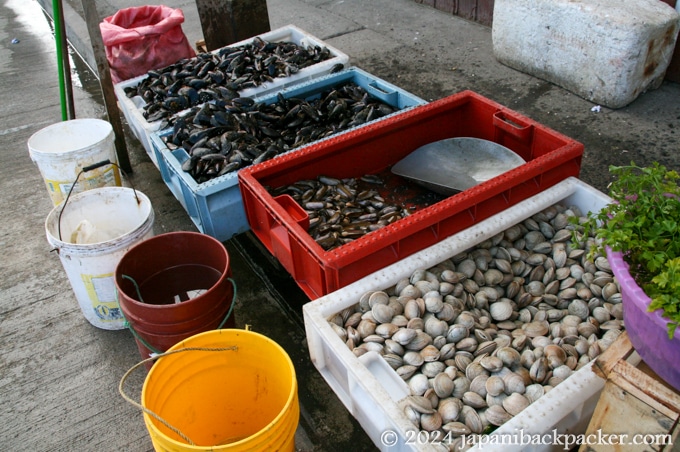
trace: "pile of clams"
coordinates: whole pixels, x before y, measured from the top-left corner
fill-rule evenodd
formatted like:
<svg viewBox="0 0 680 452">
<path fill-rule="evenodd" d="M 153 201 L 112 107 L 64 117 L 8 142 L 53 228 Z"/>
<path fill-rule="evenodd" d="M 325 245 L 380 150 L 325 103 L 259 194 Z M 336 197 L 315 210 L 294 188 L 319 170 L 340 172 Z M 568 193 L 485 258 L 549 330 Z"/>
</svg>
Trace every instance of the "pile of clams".
<svg viewBox="0 0 680 452">
<path fill-rule="evenodd" d="M 608 348 L 624 329 L 620 291 L 605 257 L 597 255 L 592 261 L 587 256 L 594 239 L 581 237 L 578 222 L 569 218 L 584 219 L 578 208 L 556 204 L 468 250 L 425 270 L 420 268 L 387 290 L 368 291 L 357 304 L 329 318 L 330 325 L 357 357 L 371 350 L 379 353 L 409 386 L 410 395 L 398 403 L 417 429 L 457 439 L 447 445 L 451 451 L 463 448 L 462 435 L 487 433 L 502 425 Z"/>
</svg>

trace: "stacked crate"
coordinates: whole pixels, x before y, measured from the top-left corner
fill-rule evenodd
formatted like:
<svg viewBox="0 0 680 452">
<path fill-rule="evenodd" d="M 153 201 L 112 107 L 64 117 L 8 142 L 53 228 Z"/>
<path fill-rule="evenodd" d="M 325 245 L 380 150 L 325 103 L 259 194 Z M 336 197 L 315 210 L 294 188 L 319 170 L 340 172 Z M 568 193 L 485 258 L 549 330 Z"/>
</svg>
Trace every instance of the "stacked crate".
<svg viewBox="0 0 680 452">
<path fill-rule="evenodd" d="M 208 180 L 196 180 L 185 170 L 191 158 L 186 148 L 168 144 L 176 129 L 162 128 L 160 122 L 151 124 L 142 119 L 139 99 L 129 99 L 122 93 L 125 86 L 140 82 L 133 79 L 116 87 L 125 116 L 162 175 L 163 179 L 200 231 L 224 241 L 249 230 L 290 274 L 310 300 L 303 309 L 311 359 L 321 374 L 381 450 L 438 450 L 431 444 L 412 434 L 415 429 L 397 403 L 409 394 L 407 385 L 377 353 L 356 357 L 330 327 L 328 319 L 356 304 L 365 292 L 385 290 L 417 269 L 425 269 L 451 257 L 558 202 L 574 204 L 586 212 L 600 210 L 610 199 L 578 180 L 584 145 L 472 91 L 463 91 L 430 103 L 354 66 L 335 73 L 338 64 L 347 65 L 347 56 L 291 25 L 264 35 L 260 38 L 311 43 L 332 49 L 335 58 L 312 70 L 241 95 L 252 98 L 254 107 L 269 106 L 287 99 L 312 100 L 350 81 L 366 90 L 368 94 L 393 108 L 396 112 L 282 152 L 269 159 Z M 323 176 L 340 180 L 389 173 L 390 167 L 419 147 L 436 141 L 460 137 L 482 138 L 507 147 L 525 160 L 523 165 L 454 195 L 440 199 L 384 227 L 327 251 L 308 234 L 310 219 L 306 211 L 288 195 L 275 195 L 274 189 Z M 510 434 L 520 429 L 529 434 L 541 434 L 553 431 L 577 433 L 584 432 L 603 386 L 589 363 L 497 430 L 495 434 Z M 382 433 L 392 430 L 397 440 L 391 446 L 383 441 Z"/>
</svg>

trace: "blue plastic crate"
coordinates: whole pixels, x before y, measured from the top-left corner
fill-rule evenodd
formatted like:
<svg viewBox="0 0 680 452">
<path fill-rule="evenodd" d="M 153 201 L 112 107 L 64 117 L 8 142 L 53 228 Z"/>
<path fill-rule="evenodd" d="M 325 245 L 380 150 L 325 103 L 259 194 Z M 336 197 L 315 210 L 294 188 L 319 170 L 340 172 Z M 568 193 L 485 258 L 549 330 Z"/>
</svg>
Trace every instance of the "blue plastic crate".
<svg viewBox="0 0 680 452">
<path fill-rule="evenodd" d="M 349 60 L 348 56 L 334 47 L 293 25 L 287 25 L 277 29 L 231 44 L 227 47 L 237 48 L 251 43 L 257 38 L 272 42 L 291 42 L 304 47 L 317 46 L 326 48 L 331 52 L 332 58 L 303 68 L 296 73 L 286 77 L 279 77 L 268 83 L 256 87 L 243 89 L 239 94 L 245 97 L 264 96 L 277 91 L 287 86 L 313 79 L 328 74 L 336 64 L 347 65 Z M 143 110 L 146 103 L 141 97 L 128 98 L 124 89 L 138 86 L 149 74 L 145 74 L 114 85 L 114 91 L 123 114 L 133 133 L 139 140 L 155 165 L 159 168 L 159 163 L 153 150 L 151 135 L 160 130 L 161 121 L 148 122 L 143 115 Z M 222 49 L 215 49 L 211 53 L 218 52 Z"/>
<path fill-rule="evenodd" d="M 190 157 L 184 149 L 169 150 L 163 139 L 171 133 L 171 128 L 151 134 L 151 141 L 162 178 L 173 194 L 178 199 L 200 231 L 223 241 L 250 229 L 244 209 L 238 182 L 237 171 L 232 172 L 200 184 L 195 181 L 191 175 L 183 171 L 181 166 Z M 325 91 L 352 82 L 366 90 L 372 96 L 400 111 L 427 103 L 426 101 L 405 91 L 358 68 L 354 67 L 283 89 L 279 92 L 286 98 L 295 97 L 310 100 L 317 98 Z M 278 101 L 278 92 L 255 99 L 268 105 Z M 379 121 L 392 115 L 388 115 L 371 122 Z M 348 131 L 344 131 L 331 136 L 336 137 Z M 300 147 L 287 152 L 296 152 Z"/>
</svg>

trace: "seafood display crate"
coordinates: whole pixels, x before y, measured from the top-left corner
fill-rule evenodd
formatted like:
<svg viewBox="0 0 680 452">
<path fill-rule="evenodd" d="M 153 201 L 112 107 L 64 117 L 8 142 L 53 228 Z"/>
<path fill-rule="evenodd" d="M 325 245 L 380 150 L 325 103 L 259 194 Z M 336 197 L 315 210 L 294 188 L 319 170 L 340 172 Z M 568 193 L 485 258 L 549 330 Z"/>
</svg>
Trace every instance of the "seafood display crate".
<svg viewBox="0 0 680 452">
<path fill-rule="evenodd" d="M 416 428 L 396 403 L 410 393 L 407 385 L 377 352 L 369 352 L 357 358 L 331 327 L 327 319 L 358 303 L 361 296 L 368 291 L 385 290 L 416 270 L 430 268 L 488 239 L 556 203 L 578 206 L 584 214 L 589 211 L 597 212 L 611 201 L 609 197 L 573 176 L 438 243 L 363 278 L 339 290 L 304 305 L 303 314 L 311 361 L 351 414 L 355 417 L 378 448 L 391 451 L 439 451 L 431 444 L 415 441 L 411 434 Z M 591 361 L 497 429 L 492 435 L 512 435 L 521 432 L 527 435 L 552 433 L 553 428 L 559 433 L 585 433 L 605 382 L 596 375 Z M 513 444 L 504 443 L 495 445 L 491 441 L 482 450 L 548 450 L 564 446 Z M 395 431 L 394 445 L 387 447 L 380 439 L 385 431 Z"/>
<path fill-rule="evenodd" d="M 349 57 L 339 50 L 293 25 L 288 25 L 227 46 L 236 47 L 251 43 L 257 38 L 271 42 L 291 42 L 301 46 L 313 46 L 326 47 L 333 57 L 300 70 L 296 73 L 286 77 L 277 78 L 272 82 L 252 88 L 245 89 L 239 92 L 240 96 L 245 97 L 263 96 L 280 90 L 288 86 L 328 74 L 338 64 L 347 65 Z M 134 134 L 141 143 L 154 164 L 158 167 L 158 164 L 151 139 L 151 134 L 160 129 L 161 121 L 149 122 L 143 117 L 143 109 L 146 103 L 139 95 L 128 99 L 124 89 L 139 85 L 147 76 L 146 74 L 114 85 L 114 91 L 125 118 Z M 211 52 L 219 52 L 220 48 Z"/>
<path fill-rule="evenodd" d="M 292 276 L 311 300 L 325 295 L 456 233 L 541 191 L 570 176 L 579 176 L 583 145 L 524 116 L 471 91 L 464 91 L 445 98 L 402 112 L 360 129 L 319 142 L 291 154 L 242 170 L 238 173 L 245 211 L 251 230 Z M 491 140 L 512 150 L 524 159 L 527 163 L 429 206 L 353 241 L 325 252 L 302 226 L 308 219 L 307 213 L 288 196 L 273 197 L 265 187 L 280 187 L 322 175 L 342 179 L 384 171 L 417 148 L 433 141 L 464 136 Z"/>
<path fill-rule="evenodd" d="M 182 170 L 182 164 L 190 157 L 184 149 L 170 150 L 162 139 L 173 131 L 168 129 L 151 134 L 152 147 L 163 180 L 173 194 L 178 199 L 200 231 L 223 241 L 250 229 L 244 209 L 237 174 L 242 170 L 231 172 L 202 183 L 197 183 L 191 175 Z M 373 97 L 396 109 L 403 110 L 425 104 L 424 100 L 390 83 L 372 75 L 356 67 L 352 67 L 337 73 L 321 76 L 311 81 L 303 82 L 285 88 L 276 93 L 257 97 L 257 101 L 268 105 L 277 101 L 280 95 L 286 98 L 294 97 L 308 100 L 319 96 L 324 92 L 347 83 L 351 82 L 364 89 Z M 375 122 L 386 120 L 389 116 L 372 121 Z M 367 123 L 357 128 L 366 127 L 372 123 Z M 303 147 L 288 152 L 294 153 Z M 335 135 L 340 136 L 348 131 Z"/>
</svg>

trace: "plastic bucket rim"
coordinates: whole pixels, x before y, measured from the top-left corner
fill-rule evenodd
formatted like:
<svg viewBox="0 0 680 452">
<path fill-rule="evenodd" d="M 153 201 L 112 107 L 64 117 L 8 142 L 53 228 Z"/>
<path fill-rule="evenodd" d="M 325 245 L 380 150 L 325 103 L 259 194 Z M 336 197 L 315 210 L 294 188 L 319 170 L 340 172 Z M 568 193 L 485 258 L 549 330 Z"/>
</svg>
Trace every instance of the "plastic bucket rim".
<svg viewBox="0 0 680 452">
<path fill-rule="evenodd" d="M 290 370 L 292 383 L 289 393 L 281 410 L 272 421 L 255 433 L 238 441 L 219 446 L 193 446 L 170 438 L 159 431 L 152 418 L 145 412 L 143 412 L 143 417 L 147 426 L 153 426 L 155 431 L 154 434 L 158 436 L 162 436 L 164 441 L 166 441 L 174 446 L 190 450 L 204 451 L 208 448 L 215 450 L 219 447 L 233 447 L 245 444 L 250 440 L 262 435 L 263 433 L 271 431 L 273 425 L 278 424 L 291 410 L 292 406 L 298 397 L 297 391 L 298 387 L 297 378 L 295 368 L 291 358 L 282 346 L 263 334 L 250 330 L 233 328 L 231 329 L 212 330 L 197 334 L 179 342 L 166 351 L 168 352 L 192 346 L 189 342 L 200 339 L 205 336 L 220 335 L 224 333 L 233 334 L 240 334 L 244 333 L 253 337 L 257 337 L 272 346 L 286 358 L 285 361 Z M 144 408 L 148 409 L 145 404 L 145 398 L 148 381 L 152 378 L 154 372 L 161 372 L 158 362 L 171 357 L 163 357 L 150 369 L 143 383 L 141 395 L 141 404 Z"/>
<path fill-rule="evenodd" d="M 630 273 L 627 263 L 623 257 L 623 253 L 614 251 L 607 247 L 607 257 L 612 265 L 612 271 L 619 282 L 621 286 L 622 293 L 626 291 L 628 300 L 632 302 L 636 310 L 644 314 L 650 320 L 659 327 L 665 330 L 670 321 L 663 316 L 663 310 L 660 309 L 650 312 L 648 308 L 652 300 L 637 283 Z M 680 338 L 680 329 L 674 337 Z"/>
<path fill-rule="evenodd" d="M 214 269 L 220 271 L 220 278 L 210 287 L 206 289 L 206 292 L 181 303 L 181 305 L 186 306 L 190 304 L 196 304 L 213 294 L 207 292 L 218 286 L 222 286 L 225 279 L 230 278 L 231 268 L 231 262 L 229 254 L 223 244 L 213 237 L 206 234 L 190 231 L 174 231 L 156 235 L 149 239 L 136 244 L 128 250 L 125 256 L 117 264 L 114 274 L 114 281 L 116 290 L 126 295 L 125 303 L 129 303 L 139 308 L 153 310 L 167 309 L 168 306 L 176 306 L 174 305 L 157 305 L 142 302 L 133 298 L 125 291 L 123 291 L 119 284 L 119 276 L 123 278 L 119 271 L 120 265 L 126 257 L 138 247 L 150 246 L 148 242 L 162 240 L 166 238 L 170 235 L 193 235 L 212 240 L 220 245 L 223 250 L 226 257 L 226 265 L 224 271 L 216 269 Z"/>
<path fill-rule="evenodd" d="M 45 127 L 34 133 L 27 141 L 27 145 L 29 149 L 29 153 L 34 161 L 33 156 L 55 160 L 71 160 L 84 154 L 88 154 L 96 150 L 96 146 L 106 141 L 114 142 L 115 138 L 112 125 L 107 121 L 95 118 L 78 118 L 55 123 Z M 58 129 L 69 125 L 76 124 L 82 124 L 89 123 L 92 125 L 96 124 L 105 133 L 102 138 L 89 144 L 78 147 L 74 149 L 64 150 L 42 150 L 34 147 L 35 141 L 41 139 L 43 134 L 54 132 L 54 129 Z"/>
<path fill-rule="evenodd" d="M 217 315 L 221 319 L 226 315 L 234 301 L 230 299 L 229 301 L 222 304 L 217 304 L 210 310 L 195 318 L 183 322 L 163 323 L 153 323 L 145 321 L 123 309 L 123 305 L 119 303 L 128 322 L 137 332 L 143 332 L 144 334 L 148 334 L 160 336 L 166 336 L 172 334 L 159 333 L 156 328 L 165 329 L 175 329 L 194 322 L 206 324 L 211 322 L 201 322 L 202 320 L 211 319 Z M 147 331 L 147 326 L 153 326 L 155 331 Z M 161 306 L 169 306 L 167 305 L 158 305 Z"/>
<path fill-rule="evenodd" d="M 57 251 L 61 252 L 62 250 L 70 252 L 69 254 L 86 255 L 94 253 L 98 255 L 119 248 L 122 243 L 128 242 L 130 238 L 135 238 L 139 235 L 144 236 L 148 230 L 147 226 L 152 226 L 155 219 L 155 214 L 149 198 L 143 193 L 138 190 L 126 187 L 117 187 L 101 187 L 95 188 L 78 193 L 71 196 L 69 203 L 77 202 L 86 197 L 94 196 L 103 191 L 110 192 L 131 193 L 139 197 L 143 205 L 148 208 L 144 220 L 125 233 L 119 236 L 106 241 L 87 244 L 79 244 L 63 241 L 56 237 L 50 230 L 53 222 L 59 221 L 58 215 L 64 205 L 64 201 L 61 202 L 50 211 L 45 221 L 45 228 L 48 241 Z"/>
</svg>

